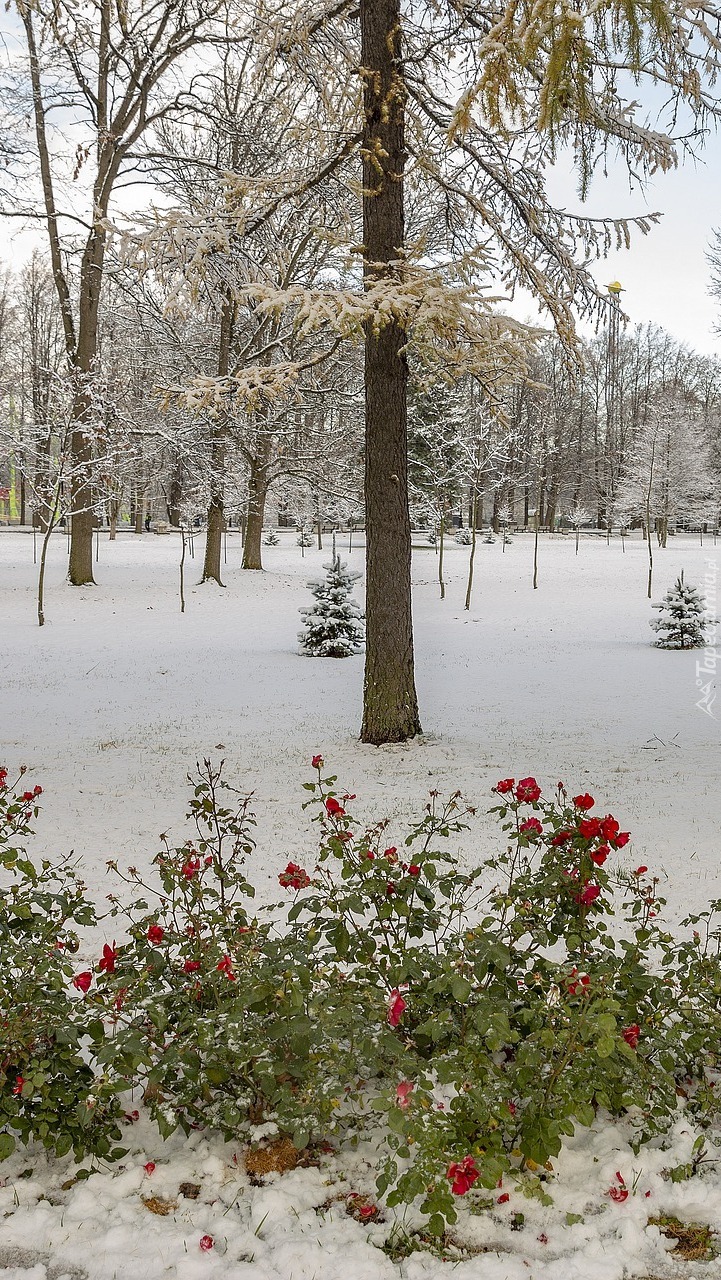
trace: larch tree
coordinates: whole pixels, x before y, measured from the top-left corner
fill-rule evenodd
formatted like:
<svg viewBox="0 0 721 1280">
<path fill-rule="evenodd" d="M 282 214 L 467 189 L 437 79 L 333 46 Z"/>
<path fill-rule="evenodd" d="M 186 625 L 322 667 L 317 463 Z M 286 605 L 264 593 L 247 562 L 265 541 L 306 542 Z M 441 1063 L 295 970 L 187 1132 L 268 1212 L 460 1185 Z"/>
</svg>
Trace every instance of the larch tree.
<svg viewBox="0 0 721 1280">
<path fill-rule="evenodd" d="M 394 303 L 412 279 L 454 256 L 488 283 L 492 273 L 507 287 L 525 286 L 537 297 L 568 350 L 576 348 L 575 319 L 608 306 L 587 268 L 590 257 L 627 242 L 632 228 L 647 232 L 656 215 L 633 219 L 591 219 L 555 207 L 547 192 L 546 168 L 565 149 L 573 156 L 584 195 L 598 157 L 615 149 L 635 171 L 668 170 L 676 163 L 676 147 L 668 130 L 656 122 L 645 124 L 625 90 L 640 81 L 665 87 L 671 121 L 686 112 L 685 144 L 718 109 L 711 87 L 718 69 L 717 9 L 706 4 L 679 12 L 663 0 L 651 6 L 588 3 L 572 10 L 552 0 L 537 3 L 432 3 L 406 8 L 397 0 L 328 3 L 324 8 L 290 0 L 278 10 L 274 48 L 285 56 L 295 46 L 299 65 L 322 77 L 321 63 L 356 69 L 361 84 L 363 257 L 368 304 L 386 286 L 384 316 L 369 314 L 365 326 L 367 606 L 368 627 L 362 739 L 369 742 L 400 741 L 418 732 L 420 725 L 414 679 L 406 454 L 409 315 Z M 421 236 L 409 236 L 404 195 L 415 181 L 444 191 L 448 235 L 446 254 L 425 255 Z"/>
</svg>

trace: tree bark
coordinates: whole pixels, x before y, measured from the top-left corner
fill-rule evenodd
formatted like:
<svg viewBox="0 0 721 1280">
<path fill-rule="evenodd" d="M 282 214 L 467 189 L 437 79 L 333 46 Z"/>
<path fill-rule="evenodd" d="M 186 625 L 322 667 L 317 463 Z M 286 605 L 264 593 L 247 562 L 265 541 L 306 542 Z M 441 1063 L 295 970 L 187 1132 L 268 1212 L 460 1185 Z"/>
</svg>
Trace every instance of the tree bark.
<svg viewBox="0 0 721 1280">
<path fill-rule="evenodd" d="M 211 498 L 208 509 L 207 518 L 207 528 L 203 572 L 201 581 L 205 582 L 212 579 L 220 586 L 224 587 L 221 577 L 221 568 L 222 536 L 225 524 L 223 494 L 214 494 Z"/>
<path fill-rule="evenodd" d="M 207 517 L 207 531 L 202 578 L 201 583 L 213 579 L 222 588 L 221 567 L 222 533 L 225 527 L 224 497 L 225 443 L 225 423 L 222 419 L 212 435 L 210 498 Z M 230 356 L 235 325 L 236 306 L 229 291 L 221 308 L 217 368 L 219 377 L 227 376 L 230 364 Z"/>
<path fill-rule="evenodd" d="M 407 479 L 407 361 L 402 349 L 407 336 L 399 324 L 393 321 L 376 333 L 368 322 L 365 335 L 365 403 L 366 623 L 367 629 L 362 740 L 375 744 L 407 740 L 421 731 L 414 677 L 411 584 L 411 537 Z M 405 86 L 400 62 L 401 30 L 400 0 L 360 0 L 361 64 L 364 87 L 363 192 L 364 271 L 367 284 L 385 276 L 397 276 L 404 246 Z"/>
<path fill-rule="evenodd" d="M 179 528 L 181 523 L 181 514 L 180 507 L 182 500 L 182 479 L 181 474 L 176 474 L 171 481 L 167 506 L 168 518 L 171 527 Z"/>
<path fill-rule="evenodd" d="M 242 569 L 262 570 L 262 532 L 267 491 L 267 484 L 263 472 L 251 465 L 249 479 L 248 502 L 242 565 Z"/>
<path fill-rule="evenodd" d="M 134 533 L 137 535 L 143 535 L 145 499 L 144 495 L 138 492 L 136 496 L 135 507 Z"/>
</svg>

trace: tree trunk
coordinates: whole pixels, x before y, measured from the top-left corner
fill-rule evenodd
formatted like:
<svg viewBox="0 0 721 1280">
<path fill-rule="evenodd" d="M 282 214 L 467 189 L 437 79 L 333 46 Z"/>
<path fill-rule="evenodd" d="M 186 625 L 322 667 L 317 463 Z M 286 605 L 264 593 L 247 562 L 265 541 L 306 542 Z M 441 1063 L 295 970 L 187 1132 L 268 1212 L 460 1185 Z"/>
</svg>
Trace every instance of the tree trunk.
<svg viewBox="0 0 721 1280">
<path fill-rule="evenodd" d="M 376 333 L 368 322 L 365 334 L 365 424 L 366 606 L 367 629 L 362 740 L 374 744 L 407 740 L 421 731 L 414 677 L 411 584 L 411 536 L 407 481 L 407 361 L 402 351 L 407 335 L 394 320 Z M 364 271 L 367 284 L 385 276 L 396 278 L 404 244 L 404 213 L 403 200 L 405 91 L 402 77 L 400 0 L 360 0 L 361 54 L 364 99 L 363 194 Z"/>
<path fill-rule="evenodd" d="M 208 507 L 206 540 L 203 571 L 201 581 L 205 582 L 211 579 L 217 582 L 219 586 L 224 587 L 221 577 L 221 566 L 222 536 L 224 528 L 224 506 L 222 494 L 215 494 L 211 499 Z"/>
<path fill-rule="evenodd" d="M 68 576 L 71 585 L 94 585 L 92 562 L 93 513 L 92 508 L 92 487 L 90 481 L 90 471 L 92 464 L 92 443 L 82 427 L 77 427 L 71 434 L 71 455 L 73 470 L 70 482 L 70 506 L 71 526 Z M 78 422 L 81 415 L 76 403 L 73 419 Z"/>
<path fill-rule="evenodd" d="M 470 610 L 473 582 L 477 535 L 478 492 L 474 487 L 472 500 L 470 517 L 471 529 L 471 547 L 470 552 L 466 593 L 464 606 L 466 611 Z"/>
<path fill-rule="evenodd" d="M 208 511 L 207 531 L 203 571 L 201 581 L 215 580 L 220 587 L 224 586 L 221 577 L 221 560 L 222 536 L 225 525 L 224 500 L 225 444 L 225 424 L 222 419 L 213 434 L 211 457 L 211 493 Z M 217 370 L 220 378 L 228 375 L 235 323 L 236 306 L 229 291 L 225 296 L 220 316 Z"/>
<path fill-rule="evenodd" d="M 267 491 L 267 483 L 263 475 L 255 466 L 251 466 L 249 480 L 247 514 L 243 552 L 242 569 L 262 570 L 262 532 Z"/>
<path fill-rule="evenodd" d="M 120 501 L 117 499 L 112 499 L 110 503 L 109 520 L 109 540 L 116 540 L 117 525 L 120 509 Z"/>
<path fill-rule="evenodd" d="M 143 495 L 139 494 L 136 497 L 134 530 L 135 534 L 143 535 L 144 513 L 145 503 Z"/>
<path fill-rule="evenodd" d="M 182 499 L 182 478 L 180 474 L 176 474 L 172 479 L 170 485 L 167 509 L 169 524 L 174 528 L 179 528 L 181 523 L 181 514 L 180 507 Z"/>
</svg>

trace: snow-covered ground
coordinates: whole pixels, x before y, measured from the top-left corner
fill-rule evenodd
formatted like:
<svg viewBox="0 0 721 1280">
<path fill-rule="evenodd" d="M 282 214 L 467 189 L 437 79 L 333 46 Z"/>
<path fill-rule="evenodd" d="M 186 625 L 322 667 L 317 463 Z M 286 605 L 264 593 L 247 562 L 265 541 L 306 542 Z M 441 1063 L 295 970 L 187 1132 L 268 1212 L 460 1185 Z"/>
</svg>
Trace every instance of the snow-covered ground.
<svg viewBox="0 0 721 1280">
<path fill-rule="evenodd" d="M 31 536 L 0 530 L 0 610 L 3 668 L 0 755 L 9 770 L 24 761 L 45 791 L 39 838 L 49 850 L 74 848 L 85 860 L 91 885 L 104 886 L 106 858 L 141 864 L 156 851 L 158 834 L 183 818 L 188 770 L 199 756 L 226 757 L 228 777 L 255 794 L 260 836 L 255 879 L 275 884 L 278 863 L 312 848 L 312 829 L 299 811 L 311 756 L 320 750 L 357 797 L 357 816 L 417 813 L 429 788 L 462 790 L 482 807 L 498 777 L 535 775 L 546 788 L 563 779 L 571 789 L 588 790 L 633 833 L 627 859 L 668 875 L 666 888 L 673 911 L 684 911 L 721 894 L 718 854 L 721 697 L 716 719 L 697 708 L 696 653 L 667 652 L 653 648 L 643 543 L 584 539 L 576 558 L 572 536 L 541 540 L 539 590 L 531 582 L 532 537 L 518 534 L 509 548 L 479 542 L 473 606 L 463 611 L 468 549 L 451 543 L 446 556 L 447 598 L 439 600 L 434 549 L 421 547 L 414 552 L 417 681 L 425 736 L 415 743 L 375 748 L 359 744 L 363 659 L 309 659 L 298 652 L 299 607 L 310 602 L 305 580 L 320 575 L 328 551 L 307 550 L 304 559 L 290 534 L 279 547 L 264 548 L 265 573 L 242 572 L 238 533 L 228 536 L 225 591 L 210 583 L 200 587 L 201 546 L 187 565 L 186 613 L 178 612 L 178 538 L 124 534 L 114 543 L 101 536 L 96 588 L 74 589 L 65 584 L 65 538 L 57 534 L 52 545 L 44 629 L 36 627 Z M 680 573 L 699 585 L 721 565 L 721 547 L 679 537 L 656 555 L 655 600 Z M 466 843 L 470 857 L 497 839 L 493 825 L 482 818 Z M 361 569 L 364 551 L 355 547 L 349 560 Z"/>
<path fill-rule="evenodd" d="M 314 660 L 298 653 L 299 606 L 309 603 L 305 580 L 320 573 L 329 553 L 298 549 L 293 535 L 265 551 L 266 573 L 242 573 L 238 533 L 228 536 L 226 590 L 197 584 L 202 546 L 186 566 L 186 612 L 178 612 L 178 537 L 122 534 L 114 544 L 101 534 L 96 588 L 73 589 L 65 584 L 65 538 L 55 534 L 51 550 L 44 629 L 35 620 L 32 536 L 0 529 L 0 633 L 2 637 L 2 718 L 0 760 L 11 770 L 23 762 L 44 791 L 36 851 L 75 849 L 98 896 L 107 892 L 106 859 L 143 865 L 154 855 L 160 831 L 181 828 L 188 770 L 201 755 L 226 758 L 229 781 L 255 793 L 259 849 L 249 872 L 261 891 L 275 892 L 279 867 L 311 856 L 314 831 L 300 809 L 311 756 L 320 751 L 354 793 L 357 817 L 405 819 L 419 810 L 429 789 L 464 791 L 482 810 L 461 851 L 470 860 L 492 849 L 498 833 L 482 811 L 497 778 L 533 774 L 548 788 L 561 778 L 574 790 L 593 792 L 601 812 L 613 811 L 634 839 L 622 853 L 627 866 L 642 862 L 663 876 L 672 918 L 721 895 L 718 857 L 721 720 L 700 710 L 695 655 L 653 649 L 643 543 L 583 539 L 576 558 L 572 536 L 541 539 L 539 590 L 531 584 L 532 537 L 520 534 L 507 549 L 478 543 L 473 607 L 463 612 L 468 547 L 448 547 L 446 601 L 438 599 L 435 551 L 421 546 L 414 553 L 417 678 L 425 735 L 413 744 L 372 749 L 358 743 L 363 658 Z M 388 1222 L 365 1226 L 348 1215 L 345 1191 L 372 1192 L 373 1179 L 362 1153 L 289 1174 L 268 1187 L 249 1187 L 239 1153 L 204 1134 L 162 1145 L 143 1121 L 128 1132 L 133 1147 L 126 1162 L 62 1191 L 70 1169 L 18 1154 L 0 1168 L 0 1273 L 17 1280 L 224 1276 L 229 1280 L 431 1280 L 451 1274 L 481 1280 L 620 1280 L 625 1275 L 721 1277 L 721 1262 L 672 1265 L 658 1230 L 645 1225 L 652 1209 L 721 1226 L 721 1173 L 675 1186 L 660 1171 L 687 1158 L 692 1139 L 680 1122 L 671 1150 L 646 1149 L 636 1158 L 613 1126 L 575 1140 L 559 1161 L 552 1210 L 512 1194 L 510 1203 L 461 1224 L 459 1240 L 491 1250 L 460 1262 L 418 1252 L 396 1262 L 375 1248 L 391 1229 Z M 655 600 L 683 569 L 691 583 L 715 578 L 721 548 L 680 537 L 656 555 Z M 613 1204 L 607 1193 L 618 1168 L 638 1189 L 624 1204 Z M 176 1198 L 178 1207 L 163 1218 L 148 1211 L 141 1196 Z M 177 1199 L 179 1183 L 200 1183 L 199 1200 Z M 526 1229 L 510 1232 L 511 1214 L 521 1209 Z M 208 1232 L 216 1244 L 204 1253 L 197 1242 Z M 350 562 L 362 568 L 362 549 L 354 548 Z M 582 1214 L 583 1222 L 566 1225 L 565 1214 Z"/>
</svg>

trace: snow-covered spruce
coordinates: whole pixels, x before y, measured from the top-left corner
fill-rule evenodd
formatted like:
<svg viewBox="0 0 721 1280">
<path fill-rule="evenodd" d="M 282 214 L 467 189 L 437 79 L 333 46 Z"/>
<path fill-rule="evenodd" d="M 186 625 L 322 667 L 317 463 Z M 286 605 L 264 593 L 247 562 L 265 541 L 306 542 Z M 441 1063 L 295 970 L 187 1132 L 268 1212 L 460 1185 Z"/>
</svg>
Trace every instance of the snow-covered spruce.
<svg viewBox="0 0 721 1280">
<path fill-rule="evenodd" d="M 334 657 L 345 657 L 361 652 L 364 646 L 365 630 L 362 611 L 351 595 L 354 581 L 361 576 L 336 557 L 323 566 L 327 571 L 325 581 L 307 583 L 315 598 L 315 603 L 312 607 L 299 610 L 304 619 L 304 628 L 299 634 L 299 640 L 304 651 L 311 656 Z"/>
<path fill-rule="evenodd" d="M 698 588 L 686 583 L 682 571 L 674 586 L 669 589 L 661 602 L 654 604 L 652 607 L 661 611 L 661 617 L 650 620 L 650 626 L 659 634 L 659 638 L 654 642 L 656 646 L 665 648 L 684 649 L 703 647 L 705 643 L 705 631 L 712 621 L 708 616 L 704 598 Z"/>
</svg>

